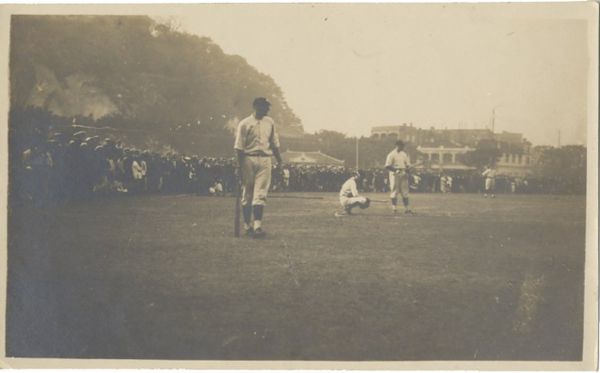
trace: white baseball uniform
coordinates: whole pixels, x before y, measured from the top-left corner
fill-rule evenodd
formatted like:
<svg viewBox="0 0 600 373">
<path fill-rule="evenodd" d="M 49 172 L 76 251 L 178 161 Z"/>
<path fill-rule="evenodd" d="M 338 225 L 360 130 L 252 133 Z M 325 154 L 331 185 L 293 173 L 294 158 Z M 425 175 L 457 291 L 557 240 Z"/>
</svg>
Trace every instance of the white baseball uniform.
<svg viewBox="0 0 600 373">
<path fill-rule="evenodd" d="M 389 171 L 389 178 L 391 194 L 390 197 L 394 199 L 400 193 L 403 198 L 408 198 L 409 190 L 409 180 L 407 170 L 410 166 L 410 159 L 406 152 L 395 149 L 388 154 L 386 160 L 385 167 L 392 166 L 396 171 Z"/>
<path fill-rule="evenodd" d="M 346 208 L 358 203 L 362 204 L 366 203 L 366 197 L 360 196 L 358 194 L 357 186 L 355 178 L 352 177 L 346 181 L 342 186 L 339 195 L 340 202 L 342 207 Z"/>
<path fill-rule="evenodd" d="M 482 176 L 486 177 L 485 182 L 485 190 L 488 191 L 492 191 L 495 187 L 496 170 L 495 170 L 491 168 L 487 168 L 482 174 Z"/>
<path fill-rule="evenodd" d="M 242 176 L 242 205 L 265 205 L 267 196 L 271 181 L 271 171 L 272 165 L 271 158 L 273 154 L 272 148 L 279 148 L 280 144 L 273 119 L 267 116 L 259 120 L 253 114 L 239 122 L 237 129 L 234 149 L 242 151 L 245 155 L 241 166 Z"/>
</svg>

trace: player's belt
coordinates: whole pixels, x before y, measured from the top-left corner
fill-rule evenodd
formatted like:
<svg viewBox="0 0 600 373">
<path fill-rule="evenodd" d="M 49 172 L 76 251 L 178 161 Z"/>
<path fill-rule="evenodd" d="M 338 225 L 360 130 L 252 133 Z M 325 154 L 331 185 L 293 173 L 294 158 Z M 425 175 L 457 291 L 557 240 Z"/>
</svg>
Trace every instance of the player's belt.
<svg viewBox="0 0 600 373">
<path fill-rule="evenodd" d="M 271 157 L 271 155 L 260 152 L 255 152 L 253 153 L 247 153 L 246 156 L 255 157 Z"/>
</svg>

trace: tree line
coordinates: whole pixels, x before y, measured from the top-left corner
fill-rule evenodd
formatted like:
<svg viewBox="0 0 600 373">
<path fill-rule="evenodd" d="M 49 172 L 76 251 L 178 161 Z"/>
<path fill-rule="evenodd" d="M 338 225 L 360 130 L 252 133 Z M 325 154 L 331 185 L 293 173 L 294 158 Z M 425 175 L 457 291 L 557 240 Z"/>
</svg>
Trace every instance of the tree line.
<svg viewBox="0 0 600 373">
<path fill-rule="evenodd" d="M 286 102 L 282 90 L 271 77 L 258 71 L 240 56 L 226 54 L 210 38 L 193 35 L 178 30 L 170 24 L 161 24 L 146 16 L 44 16 L 23 15 L 11 17 L 10 79 L 11 108 L 38 107 L 66 117 L 77 116 L 108 117 L 113 126 L 124 129 L 139 128 L 167 130 L 172 127 L 194 125 L 197 129 L 210 130 L 214 127 L 222 128 L 248 115 L 252 111 L 251 102 L 256 96 L 266 96 L 272 103 L 272 115 L 281 126 L 282 132 L 302 132 L 301 122 Z"/>
</svg>

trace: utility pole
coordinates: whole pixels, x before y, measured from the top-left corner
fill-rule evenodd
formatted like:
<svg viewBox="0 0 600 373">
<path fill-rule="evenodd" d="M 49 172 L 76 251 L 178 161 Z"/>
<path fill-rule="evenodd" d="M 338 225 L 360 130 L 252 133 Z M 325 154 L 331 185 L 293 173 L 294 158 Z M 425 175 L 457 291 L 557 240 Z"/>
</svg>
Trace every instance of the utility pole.
<svg viewBox="0 0 600 373">
<path fill-rule="evenodd" d="M 357 134 L 356 141 L 356 170 L 360 169 L 359 168 L 359 138 Z"/>
</svg>

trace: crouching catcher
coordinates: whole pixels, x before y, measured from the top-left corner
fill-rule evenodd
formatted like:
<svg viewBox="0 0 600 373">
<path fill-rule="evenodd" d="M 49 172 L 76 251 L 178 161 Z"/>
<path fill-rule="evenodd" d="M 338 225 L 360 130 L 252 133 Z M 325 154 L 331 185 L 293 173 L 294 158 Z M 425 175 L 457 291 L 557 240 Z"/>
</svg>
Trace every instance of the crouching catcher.
<svg viewBox="0 0 600 373">
<path fill-rule="evenodd" d="M 360 196 L 357 189 L 357 181 L 360 177 L 359 172 L 353 172 L 352 176 L 342 185 L 339 196 L 340 203 L 345 211 L 340 215 L 351 215 L 352 208 L 358 207 L 362 209 L 367 209 L 370 205 L 370 200 L 368 197 Z"/>
</svg>

